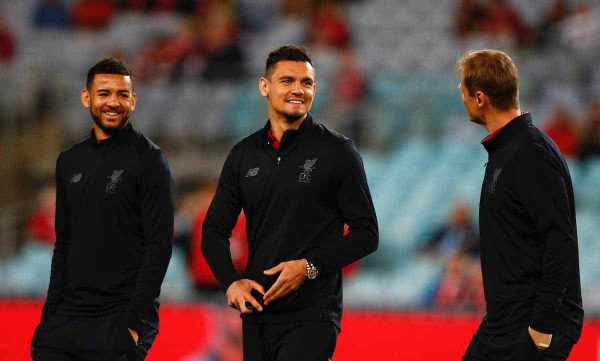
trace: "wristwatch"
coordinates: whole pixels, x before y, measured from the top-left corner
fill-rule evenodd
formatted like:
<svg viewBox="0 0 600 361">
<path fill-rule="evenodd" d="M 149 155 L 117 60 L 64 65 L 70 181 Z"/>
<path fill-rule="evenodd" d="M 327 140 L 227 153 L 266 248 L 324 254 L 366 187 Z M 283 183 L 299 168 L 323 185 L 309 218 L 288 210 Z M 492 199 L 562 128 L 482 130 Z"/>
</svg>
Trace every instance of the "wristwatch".
<svg viewBox="0 0 600 361">
<path fill-rule="evenodd" d="M 306 277 L 310 280 L 311 280 L 315 279 L 318 275 L 318 270 L 310 261 L 306 260 Z"/>
</svg>

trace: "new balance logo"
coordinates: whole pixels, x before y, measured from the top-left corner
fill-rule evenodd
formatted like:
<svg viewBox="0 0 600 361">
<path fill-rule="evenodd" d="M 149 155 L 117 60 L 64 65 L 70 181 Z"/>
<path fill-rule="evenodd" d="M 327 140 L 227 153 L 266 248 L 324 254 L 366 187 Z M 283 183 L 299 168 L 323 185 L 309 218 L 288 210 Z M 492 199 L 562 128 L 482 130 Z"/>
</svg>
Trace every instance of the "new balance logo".
<svg viewBox="0 0 600 361">
<path fill-rule="evenodd" d="M 71 184 L 77 183 L 81 180 L 82 176 L 81 172 L 76 174 L 73 174 L 70 181 Z"/>
<path fill-rule="evenodd" d="M 256 167 L 257 168 L 250 168 L 247 172 L 245 176 L 246 177 L 253 177 L 257 175 L 258 175 L 260 168 Z"/>
</svg>

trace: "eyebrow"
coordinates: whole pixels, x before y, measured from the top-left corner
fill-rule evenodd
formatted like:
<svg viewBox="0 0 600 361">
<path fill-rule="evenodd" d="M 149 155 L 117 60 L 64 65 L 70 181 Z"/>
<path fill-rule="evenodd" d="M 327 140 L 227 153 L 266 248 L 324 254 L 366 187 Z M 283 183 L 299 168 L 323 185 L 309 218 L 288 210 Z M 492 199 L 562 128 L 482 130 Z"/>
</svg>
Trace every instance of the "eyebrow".
<svg viewBox="0 0 600 361">
<path fill-rule="evenodd" d="M 109 92 L 112 90 L 108 88 L 101 88 L 96 90 L 97 93 L 104 92 Z M 130 90 L 126 89 L 121 89 L 116 91 L 118 92 L 116 93 L 125 93 L 130 94 L 131 92 Z"/>
<path fill-rule="evenodd" d="M 282 75 L 277 78 L 278 80 L 287 79 L 296 79 L 296 77 L 291 75 L 284 75 L 286 74 Z M 314 82 L 314 78 L 310 77 L 305 77 L 301 78 L 301 81 L 304 81 L 309 80 Z"/>
</svg>

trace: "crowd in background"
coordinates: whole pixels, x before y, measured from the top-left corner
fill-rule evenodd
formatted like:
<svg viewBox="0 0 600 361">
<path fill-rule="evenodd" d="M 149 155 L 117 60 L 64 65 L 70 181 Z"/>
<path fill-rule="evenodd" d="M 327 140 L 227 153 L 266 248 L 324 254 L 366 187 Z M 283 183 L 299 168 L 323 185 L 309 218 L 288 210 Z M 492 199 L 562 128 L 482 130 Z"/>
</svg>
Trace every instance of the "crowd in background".
<svg viewBox="0 0 600 361">
<path fill-rule="evenodd" d="M 173 31 L 156 31 L 145 34 L 138 47 L 124 47 L 117 43 L 111 44 L 107 55 L 123 58 L 133 71 L 135 85 L 147 89 L 185 82 L 195 82 L 209 86 L 257 80 L 261 70 L 248 48 L 248 39 L 271 26 L 277 29 L 277 34 L 263 34 L 258 39 L 294 39 L 307 45 L 318 61 L 317 74 L 325 86 L 318 96 L 324 100 L 317 105 L 320 116 L 328 125 L 355 139 L 359 145 L 380 151 L 381 140 L 373 135 L 372 129 L 377 127 L 377 112 L 372 108 L 374 95 L 374 76 L 385 73 L 385 69 L 371 69 L 365 62 L 364 40 L 357 33 L 347 10 L 353 5 L 367 6 L 368 1 L 304 0 L 255 1 L 213 0 L 36 0 L 27 20 L 34 31 L 42 33 L 52 30 L 95 32 L 107 30 L 120 16 L 135 14 L 172 14 L 178 19 Z M 452 2 L 452 35 L 457 44 L 484 38 L 486 42 L 513 49 L 520 57 L 555 46 L 557 39 L 577 39 L 574 50 L 585 52 L 590 46 L 580 39 L 588 39 L 598 26 L 593 17 L 600 10 L 590 2 L 547 1 L 542 12 L 533 22 L 514 2 L 503 0 L 457 0 Z M 443 265 L 443 270 L 431 285 L 422 303 L 424 307 L 481 311 L 484 306 L 478 252 L 477 226 L 468 203 L 460 199 L 447 214 L 447 221 L 435 223 L 431 231 L 421 235 L 409 257 L 424 257 Z M 175 166 L 177 201 L 175 246 L 183 255 L 191 286 L 201 293 L 218 291 L 218 286 L 200 253 L 201 225 L 215 189 L 215 172 L 200 174 L 177 173 L 178 157 Z M 21 212 L 23 219 L 13 223 L 21 229 L 11 246 L 0 248 L 0 258 L 9 259 L 29 242 L 53 246 L 54 193 L 52 167 L 47 165 L 37 175 L 22 169 L 23 164 L 15 164 L 14 173 L 24 190 L 3 193 L 1 207 L 6 207 L 18 198 L 28 198 Z M 600 92 L 589 91 L 578 103 L 584 105 L 575 110 L 570 102 L 555 104 L 544 112 L 539 124 L 555 141 L 570 160 L 586 162 L 600 158 Z M 49 130 L 29 119 L 43 119 L 64 105 L 51 101 L 53 91 L 43 83 L 35 100 L 36 110 L 0 112 L 0 122 L 7 124 L 17 119 L 16 131 L 2 125 L 4 145 L 14 146 L 6 137 L 28 138 L 41 127 L 49 137 L 59 138 L 57 150 L 73 141 L 74 136 L 62 134 L 62 118 Z M 26 46 L 5 15 L 0 13 L 0 72 L 8 64 L 19 61 L 19 49 Z M 244 268 L 247 248 L 243 213 L 233 231 L 231 244 L 234 263 L 240 271 Z M 596 86 L 587 56 L 573 58 L 574 80 L 584 89 L 594 90 Z M 237 136 L 227 133 L 225 140 L 219 137 L 205 150 L 217 153 Z M 159 134 L 158 139 L 167 150 L 177 154 L 178 140 Z M 346 271 L 347 275 L 354 274 L 359 265 Z M 396 97 L 393 92 L 379 97 Z M 160 128 L 171 126 L 169 119 Z M 35 130 L 22 124 L 35 124 Z M 195 162 L 192 155 L 186 162 Z M 117 34 L 125 39 L 128 34 Z M 381 57 L 386 54 L 370 54 Z"/>
</svg>

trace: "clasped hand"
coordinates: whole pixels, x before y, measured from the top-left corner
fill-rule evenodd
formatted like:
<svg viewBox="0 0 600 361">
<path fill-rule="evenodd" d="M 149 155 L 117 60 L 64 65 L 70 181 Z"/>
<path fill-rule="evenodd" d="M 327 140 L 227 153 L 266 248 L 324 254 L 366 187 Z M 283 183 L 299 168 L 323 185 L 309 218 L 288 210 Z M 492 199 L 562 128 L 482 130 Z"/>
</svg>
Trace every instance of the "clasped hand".
<svg viewBox="0 0 600 361">
<path fill-rule="evenodd" d="M 228 305 L 239 310 L 242 314 L 250 313 L 254 310 L 261 312 L 263 308 L 258 300 L 252 294 L 252 289 L 263 295 L 263 302 L 265 306 L 279 299 L 284 297 L 298 289 L 304 283 L 306 276 L 306 261 L 304 260 L 294 260 L 280 263 L 274 267 L 264 271 L 265 275 L 273 276 L 279 274 L 278 278 L 272 286 L 265 292 L 263 286 L 253 280 L 247 279 L 243 279 L 233 282 L 226 291 L 226 297 Z"/>
</svg>

